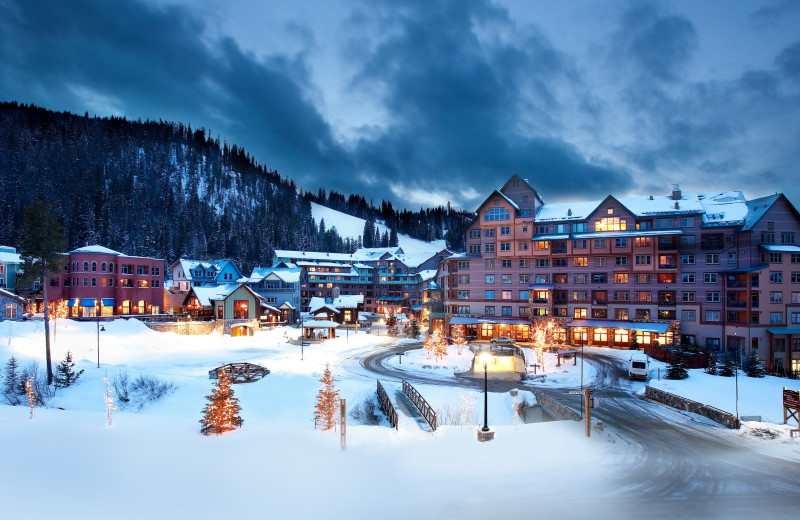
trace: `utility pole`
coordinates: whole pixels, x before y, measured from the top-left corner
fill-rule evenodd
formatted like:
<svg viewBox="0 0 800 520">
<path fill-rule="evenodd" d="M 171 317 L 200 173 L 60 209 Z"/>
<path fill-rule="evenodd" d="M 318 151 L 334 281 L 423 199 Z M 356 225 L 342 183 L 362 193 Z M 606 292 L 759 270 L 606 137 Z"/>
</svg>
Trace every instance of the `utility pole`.
<svg viewBox="0 0 800 520">
<path fill-rule="evenodd" d="M 584 388 L 584 397 L 585 419 L 585 429 L 586 437 L 590 437 L 591 415 L 591 387 Z"/>
<path fill-rule="evenodd" d="M 346 449 L 346 399 L 340 399 L 340 437 L 341 451 Z"/>
</svg>

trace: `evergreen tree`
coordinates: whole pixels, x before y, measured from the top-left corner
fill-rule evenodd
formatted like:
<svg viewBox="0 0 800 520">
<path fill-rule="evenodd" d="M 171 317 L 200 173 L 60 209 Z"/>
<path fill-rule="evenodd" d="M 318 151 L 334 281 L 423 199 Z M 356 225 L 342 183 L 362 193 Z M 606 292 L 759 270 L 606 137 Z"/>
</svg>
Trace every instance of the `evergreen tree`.
<svg viewBox="0 0 800 520">
<path fill-rule="evenodd" d="M 736 364 L 733 355 L 726 355 L 718 369 L 719 375 L 725 377 L 733 377 L 737 370 Z"/>
<path fill-rule="evenodd" d="M 418 339 L 420 335 L 420 327 L 418 322 L 416 319 L 412 319 L 410 325 L 410 329 L 409 336 L 414 339 Z"/>
<path fill-rule="evenodd" d="M 712 358 L 712 357 L 709 353 L 705 358 L 705 363 L 704 372 L 710 375 L 717 375 L 717 364 L 716 359 Z"/>
<path fill-rule="evenodd" d="M 463 347 L 466 343 L 466 339 L 464 333 L 465 325 L 457 325 L 452 327 L 452 335 L 451 340 L 452 344 L 456 345 L 458 349 L 458 354 L 461 355 Z"/>
<path fill-rule="evenodd" d="M 766 376 L 766 372 L 763 366 L 759 357 L 755 353 L 751 352 L 751 354 L 747 356 L 743 369 L 747 376 L 755 378 L 762 378 Z"/>
<path fill-rule="evenodd" d="M 63 388 L 68 387 L 75 383 L 85 370 L 82 369 L 76 372 L 74 369 L 75 365 L 73 361 L 71 352 L 68 351 L 64 360 L 63 360 L 57 365 L 54 380 L 54 385 L 59 388 Z"/>
<path fill-rule="evenodd" d="M 441 329 L 437 328 L 434 332 L 433 337 L 433 351 L 435 358 L 440 359 L 447 355 L 447 340 L 443 333 Z"/>
<path fill-rule="evenodd" d="M 366 220 L 362 234 L 362 242 L 364 248 L 371 248 L 375 247 L 375 243 L 374 238 L 376 230 L 374 219 L 370 214 L 370 217 Z"/>
<path fill-rule="evenodd" d="M 225 432 L 234 430 L 242 425 L 243 421 L 239 414 L 241 408 L 231 386 L 230 378 L 226 370 L 221 369 L 211 395 L 205 396 L 209 402 L 203 410 L 204 417 L 199 421 L 202 425 L 201 432 L 205 435 L 212 433 L 221 434 Z"/>
<path fill-rule="evenodd" d="M 688 373 L 683 350 L 679 345 L 674 351 L 670 362 L 667 369 L 666 378 L 673 380 L 680 380 L 688 378 Z"/>
<path fill-rule="evenodd" d="M 23 256 L 23 270 L 24 274 L 20 279 L 20 285 L 31 284 L 36 280 L 40 280 L 43 293 L 43 302 L 49 302 L 47 291 L 49 284 L 48 278 L 50 274 L 58 272 L 67 243 L 60 225 L 56 220 L 49 205 L 41 199 L 24 208 L 23 224 L 18 231 L 20 238 L 19 243 Z M 47 384 L 51 385 L 53 381 L 53 374 L 50 347 L 49 320 L 49 305 L 45 304 L 43 308 L 44 312 L 45 358 L 47 377 Z"/>
<path fill-rule="evenodd" d="M 4 372 L 3 394 L 8 403 L 14 406 L 20 403 L 19 393 L 18 391 L 20 380 L 19 382 L 18 364 L 17 360 L 12 356 L 6 364 Z"/>
<path fill-rule="evenodd" d="M 317 396 L 317 402 L 314 413 L 316 421 L 317 427 L 327 431 L 333 428 L 336 423 L 336 411 L 339 405 L 338 398 L 338 392 L 334 388 L 334 379 L 328 366 L 327 365 L 324 374 L 321 380 L 322 386 Z"/>
<path fill-rule="evenodd" d="M 639 350 L 640 346 L 635 332 L 631 330 L 631 340 L 629 348 L 632 350 Z"/>
<path fill-rule="evenodd" d="M 389 246 L 391 247 L 395 247 L 399 246 L 399 239 L 398 234 L 396 228 L 392 227 L 390 231 L 389 242 Z"/>
<path fill-rule="evenodd" d="M 423 346 L 428 354 L 428 358 L 432 354 L 435 348 L 435 344 L 432 333 L 428 332 L 423 342 Z"/>
</svg>

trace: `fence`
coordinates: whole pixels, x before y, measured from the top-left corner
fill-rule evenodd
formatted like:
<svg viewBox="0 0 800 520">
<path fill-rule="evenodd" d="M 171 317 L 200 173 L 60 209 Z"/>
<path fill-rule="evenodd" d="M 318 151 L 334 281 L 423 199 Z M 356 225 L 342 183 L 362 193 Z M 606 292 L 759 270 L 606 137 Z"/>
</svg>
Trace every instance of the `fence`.
<svg viewBox="0 0 800 520">
<path fill-rule="evenodd" d="M 581 417 L 578 413 L 540 391 L 540 390 L 533 388 L 531 390 L 534 394 L 539 405 L 553 417 L 560 420 L 573 420 L 577 421 L 581 419 Z M 583 395 L 579 397 L 583 400 Z"/>
<path fill-rule="evenodd" d="M 437 417 L 435 412 L 427 402 L 416 390 L 412 385 L 405 380 L 402 381 L 403 388 L 403 392 L 419 410 L 434 431 L 437 429 Z"/>
<path fill-rule="evenodd" d="M 381 409 L 386 415 L 392 427 L 398 430 L 398 415 L 388 395 L 379 380 L 377 382 L 377 391 L 378 399 Z"/>
</svg>

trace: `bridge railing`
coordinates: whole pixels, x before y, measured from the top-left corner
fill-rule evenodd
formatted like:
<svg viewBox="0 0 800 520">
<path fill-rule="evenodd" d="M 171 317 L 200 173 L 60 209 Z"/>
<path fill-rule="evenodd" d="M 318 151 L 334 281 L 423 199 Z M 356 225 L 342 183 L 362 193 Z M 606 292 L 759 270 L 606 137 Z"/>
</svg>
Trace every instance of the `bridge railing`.
<svg viewBox="0 0 800 520">
<path fill-rule="evenodd" d="M 412 385 L 405 380 L 403 380 L 403 392 L 412 402 L 415 405 L 434 431 L 437 429 L 437 418 L 436 413 L 433 409 Z"/>
<path fill-rule="evenodd" d="M 377 382 L 377 394 L 381 410 L 385 413 L 392 427 L 397 430 L 399 421 L 398 419 L 398 415 L 388 395 L 379 380 Z"/>
</svg>

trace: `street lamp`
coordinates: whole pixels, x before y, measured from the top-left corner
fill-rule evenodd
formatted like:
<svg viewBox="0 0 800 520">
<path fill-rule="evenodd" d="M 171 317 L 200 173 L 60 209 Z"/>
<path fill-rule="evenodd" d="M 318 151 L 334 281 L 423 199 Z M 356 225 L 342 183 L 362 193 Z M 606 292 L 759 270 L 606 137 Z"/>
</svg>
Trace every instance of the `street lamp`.
<svg viewBox="0 0 800 520">
<path fill-rule="evenodd" d="M 100 332 L 105 330 L 104 325 L 101 329 L 100 322 L 100 317 L 96 317 L 97 333 L 97 368 L 100 368 Z"/>
<path fill-rule="evenodd" d="M 738 344 L 738 339 L 735 331 L 734 334 L 734 340 L 737 356 L 736 364 L 735 369 L 735 410 L 737 419 L 739 418 L 738 409 L 738 372 L 740 368 L 740 352 Z"/>
<path fill-rule="evenodd" d="M 484 424 L 481 430 L 484 432 L 489 432 L 488 421 L 488 362 L 490 358 L 491 360 L 491 355 L 487 353 L 482 353 L 479 357 L 484 366 Z"/>
</svg>

